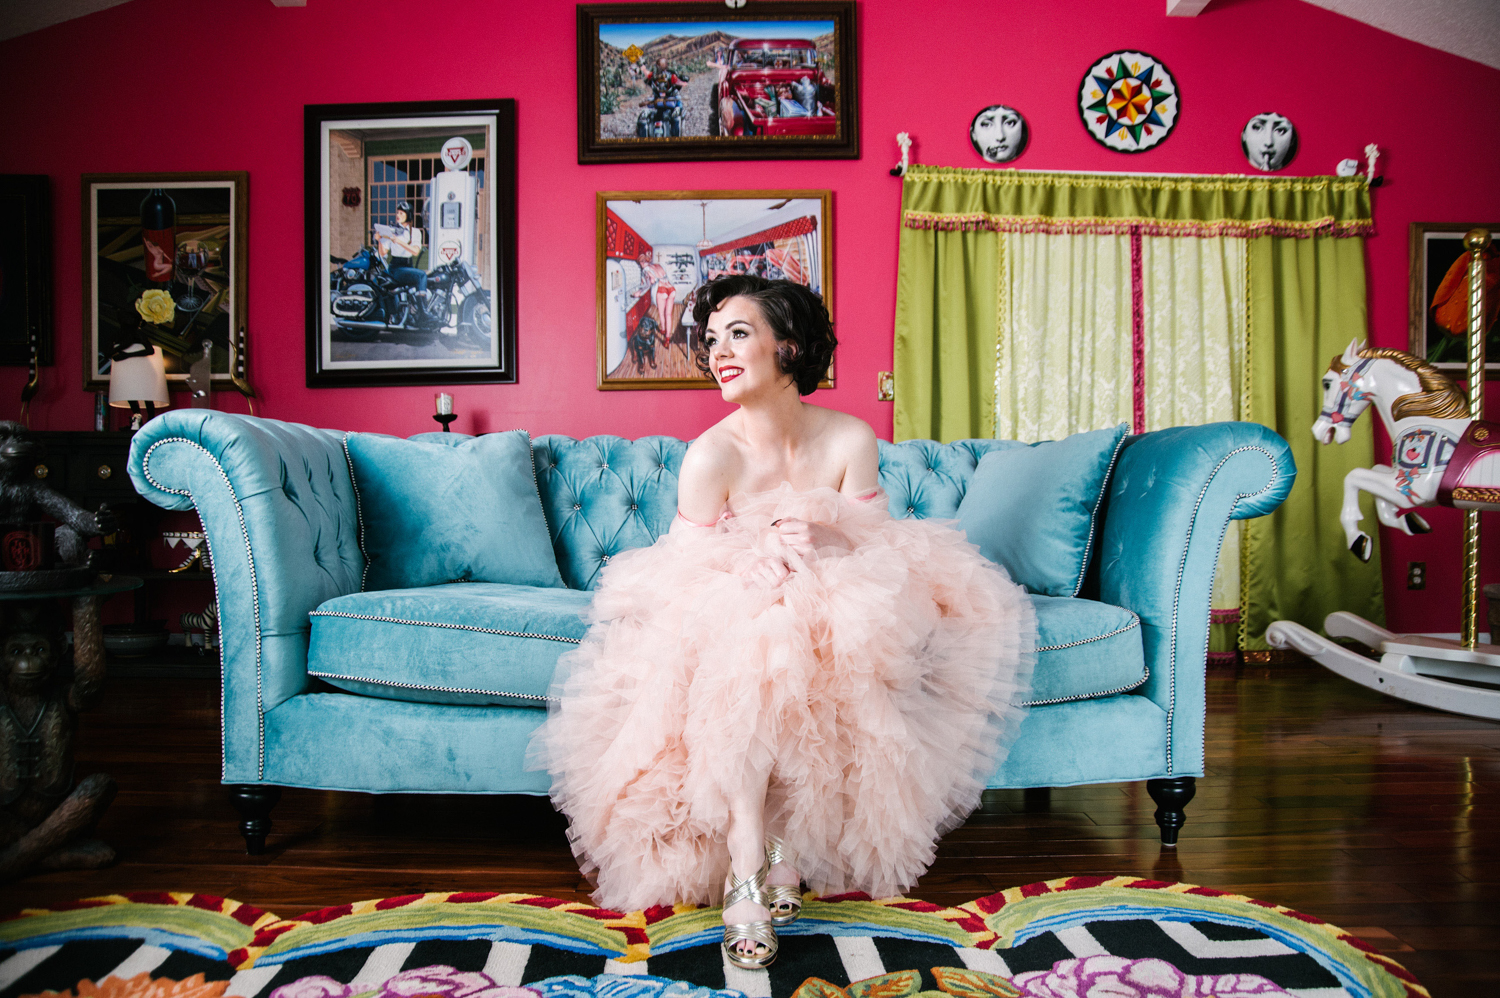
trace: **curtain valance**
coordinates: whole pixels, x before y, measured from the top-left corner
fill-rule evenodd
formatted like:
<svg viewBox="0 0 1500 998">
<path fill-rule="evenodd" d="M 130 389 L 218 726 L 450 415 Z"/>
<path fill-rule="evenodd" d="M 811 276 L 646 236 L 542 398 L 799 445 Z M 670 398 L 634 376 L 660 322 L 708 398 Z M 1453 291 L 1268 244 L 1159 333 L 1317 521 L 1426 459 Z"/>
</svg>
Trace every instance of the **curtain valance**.
<svg viewBox="0 0 1500 998">
<path fill-rule="evenodd" d="M 1320 375 L 1329 356 L 1367 335 L 1364 237 L 1373 232 L 1369 189 L 1363 178 L 1077 174 L 912 166 L 904 177 L 894 341 L 896 439 L 1002 437 L 1033 441 L 1130 421 L 1135 431 L 1228 419 L 1249 419 L 1272 427 L 1291 443 L 1299 471 L 1293 493 L 1276 513 L 1227 532 L 1212 603 L 1221 632 L 1239 622 L 1238 646 L 1250 652 L 1265 649 L 1263 631 L 1273 619 L 1291 619 L 1315 628 L 1335 609 L 1383 620 L 1379 556 L 1364 564 L 1347 553 L 1338 521 L 1345 472 L 1374 463 L 1373 432 L 1361 424 L 1345 446 L 1322 449 L 1307 432 L 1321 405 Z"/>
<path fill-rule="evenodd" d="M 1066 173 L 914 166 L 908 169 L 903 186 L 903 227 L 921 229 L 1070 234 L 1122 234 L 1135 231 L 1148 236 L 1219 236 L 1362 237 L 1374 233 L 1369 188 L 1362 177 L 1164 176 Z"/>
</svg>

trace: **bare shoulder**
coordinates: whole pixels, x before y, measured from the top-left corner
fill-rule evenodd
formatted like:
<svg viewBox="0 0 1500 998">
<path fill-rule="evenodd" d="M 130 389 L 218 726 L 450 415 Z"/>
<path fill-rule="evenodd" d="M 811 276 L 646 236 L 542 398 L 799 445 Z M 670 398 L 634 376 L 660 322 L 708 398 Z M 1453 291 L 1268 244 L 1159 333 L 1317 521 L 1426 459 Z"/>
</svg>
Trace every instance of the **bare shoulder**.
<svg viewBox="0 0 1500 998">
<path fill-rule="evenodd" d="M 870 425 L 858 417 L 832 409 L 821 409 L 823 423 L 822 432 L 829 441 L 839 452 L 851 455 L 872 451 L 877 447 L 876 436 Z"/>
<path fill-rule="evenodd" d="M 851 496 L 863 494 L 878 485 L 879 460 L 878 441 L 872 428 L 862 419 L 836 410 L 822 409 L 819 416 L 822 420 L 821 433 L 826 443 L 828 460 L 842 467 L 840 490 Z"/>
<path fill-rule="evenodd" d="M 716 519 L 723 508 L 740 464 L 740 454 L 733 435 L 721 422 L 703 433 L 688 447 L 678 474 L 679 511 L 695 522 L 711 522 Z"/>
<path fill-rule="evenodd" d="M 731 471 L 740 461 L 740 450 L 733 428 L 726 425 L 730 418 L 726 418 L 705 431 L 691 443 L 683 459 L 682 475 L 692 475 L 713 474 Z"/>
</svg>

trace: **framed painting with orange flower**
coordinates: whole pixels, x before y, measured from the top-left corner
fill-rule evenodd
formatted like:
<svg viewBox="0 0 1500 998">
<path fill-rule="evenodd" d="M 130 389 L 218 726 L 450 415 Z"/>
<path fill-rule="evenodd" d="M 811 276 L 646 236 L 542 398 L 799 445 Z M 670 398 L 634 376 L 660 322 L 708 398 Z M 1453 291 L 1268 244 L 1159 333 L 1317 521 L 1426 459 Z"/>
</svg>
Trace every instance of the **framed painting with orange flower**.
<svg viewBox="0 0 1500 998">
<path fill-rule="evenodd" d="M 1463 245 L 1466 233 L 1474 229 L 1488 229 L 1493 240 L 1486 251 L 1487 296 L 1485 349 L 1487 380 L 1500 379 L 1500 277 L 1500 252 L 1493 239 L 1500 236 L 1500 223 L 1425 223 L 1415 222 L 1410 225 L 1410 351 L 1461 382 L 1466 376 L 1468 351 L 1468 277 L 1469 255 Z"/>
<path fill-rule="evenodd" d="M 83 317 L 83 379 L 85 391 L 107 390 L 113 355 L 122 347 L 139 341 L 151 344 L 163 354 L 170 387 L 184 389 L 190 365 L 208 353 L 213 387 L 251 392 L 246 376 L 246 306 L 248 173 L 242 172 L 87 174 L 82 177 Z"/>
</svg>

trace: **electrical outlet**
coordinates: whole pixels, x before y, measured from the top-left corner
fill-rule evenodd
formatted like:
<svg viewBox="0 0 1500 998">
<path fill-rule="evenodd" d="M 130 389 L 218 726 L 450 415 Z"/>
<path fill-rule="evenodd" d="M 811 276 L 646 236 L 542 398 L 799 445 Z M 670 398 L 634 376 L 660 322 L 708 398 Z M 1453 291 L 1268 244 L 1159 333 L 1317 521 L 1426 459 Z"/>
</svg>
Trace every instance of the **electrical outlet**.
<svg viewBox="0 0 1500 998">
<path fill-rule="evenodd" d="M 1414 562 L 1408 562 L 1407 589 L 1412 590 L 1420 590 L 1425 588 L 1425 562 Z"/>
</svg>

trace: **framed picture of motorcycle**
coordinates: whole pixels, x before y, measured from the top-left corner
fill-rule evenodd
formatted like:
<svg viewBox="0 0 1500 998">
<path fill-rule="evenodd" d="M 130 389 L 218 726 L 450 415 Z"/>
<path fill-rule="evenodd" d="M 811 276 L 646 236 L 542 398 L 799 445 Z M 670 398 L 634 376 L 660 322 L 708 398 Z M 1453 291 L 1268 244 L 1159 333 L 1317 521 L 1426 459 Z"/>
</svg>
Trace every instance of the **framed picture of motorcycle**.
<svg viewBox="0 0 1500 998">
<path fill-rule="evenodd" d="M 702 2 L 584 4 L 577 7 L 579 163 L 738 159 L 859 158 L 859 114 L 855 0 L 759 0 L 751 7 Z"/>
<path fill-rule="evenodd" d="M 821 294 L 832 316 L 832 193 L 828 190 L 599 192 L 596 197 L 597 253 L 596 286 L 598 346 L 598 388 L 605 390 L 636 389 L 717 389 L 708 371 L 708 355 L 693 311 L 700 285 L 730 273 L 796 281 Z M 833 387 L 833 365 L 819 387 Z"/>
<path fill-rule="evenodd" d="M 81 177 L 83 332 L 82 368 L 85 391 L 107 391 L 116 352 L 135 343 L 149 344 L 162 356 L 170 388 L 186 390 L 190 367 L 208 353 L 211 388 L 236 389 L 251 395 L 245 367 L 248 173 L 242 172 L 86 174 Z"/>
<path fill-rule="evenodd" d="M 307 384 L 312 387 L 516 382 L 515 101 L 499 100 L 308 105 L 304 111 L 307 292 Z"/>
</svg>

